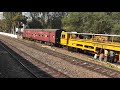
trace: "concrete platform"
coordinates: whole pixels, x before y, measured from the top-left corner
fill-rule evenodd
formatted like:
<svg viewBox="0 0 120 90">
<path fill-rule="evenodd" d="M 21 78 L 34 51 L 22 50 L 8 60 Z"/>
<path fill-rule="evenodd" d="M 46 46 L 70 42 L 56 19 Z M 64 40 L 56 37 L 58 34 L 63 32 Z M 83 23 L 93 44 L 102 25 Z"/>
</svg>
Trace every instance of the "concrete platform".
<svg viewBox="0 0 120 90">
<path fill-rule="evenodd" d="M 17 35 L 12 34 L 3 32 L 0 32 L 0 35 L 3 35 L 8 36 L 13 38 L 17 38 Z"/>
</svg>

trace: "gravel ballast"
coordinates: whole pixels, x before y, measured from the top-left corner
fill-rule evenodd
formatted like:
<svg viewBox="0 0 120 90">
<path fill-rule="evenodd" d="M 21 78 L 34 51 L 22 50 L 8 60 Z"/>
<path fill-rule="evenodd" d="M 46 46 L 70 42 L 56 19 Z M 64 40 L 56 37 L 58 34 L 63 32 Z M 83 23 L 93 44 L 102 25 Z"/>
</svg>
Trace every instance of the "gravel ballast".
<svg viewBox="0 0 120 90">
<path fill-rule="evenodd" d="M 59 71 L 60 71 L 69 76 L 72 78 L 108 78 L 107 76 L 103 75 L 87 69 L 76 65 L 71 64 L 68 62 L 56 57 L 49 55 L 46 53 L 44 53 L 40 51 L 34 49 L 26 46 L 22 44 L 18 43 L 14 41 L 9 40 L 4 38 L 5 41 L 8 41 L 6 42 L 16 47 L 22 51 L 25 52 L 30 55 L 44 63 L 45 63 L 50 66 L 54 68 Z"/>
</svg>

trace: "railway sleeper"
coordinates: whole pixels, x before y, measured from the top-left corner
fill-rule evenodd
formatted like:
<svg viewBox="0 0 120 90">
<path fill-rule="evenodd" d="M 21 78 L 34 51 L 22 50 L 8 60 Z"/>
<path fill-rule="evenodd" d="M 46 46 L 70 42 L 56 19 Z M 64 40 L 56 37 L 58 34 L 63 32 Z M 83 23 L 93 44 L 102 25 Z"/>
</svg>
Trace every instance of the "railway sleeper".
<svg viewBox="0 0 120 90">
<path fill-rule="evenodd" d="M 108 75 L 110 73 L 109 71 Z"/>
</svg>

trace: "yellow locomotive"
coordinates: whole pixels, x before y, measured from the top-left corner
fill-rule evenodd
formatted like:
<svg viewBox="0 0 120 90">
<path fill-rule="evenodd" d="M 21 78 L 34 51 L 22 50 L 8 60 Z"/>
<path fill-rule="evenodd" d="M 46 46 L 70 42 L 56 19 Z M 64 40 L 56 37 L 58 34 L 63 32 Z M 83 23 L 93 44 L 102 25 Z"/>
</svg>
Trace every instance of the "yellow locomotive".
<svg viewBox="0 0 120 90">
<path fill-rule="evenodd" d="M 79 49 L 84 51 L 88 51 L 92 53 L 95 53 L 102 48 L 102 49 L 113 50 L 115 53 L 115 57 L 117 58 L 114 58 L 120 61 L 120 44 L 118 40 L 119 40 L 120 36 L 120 35 L 116 35 L 100 34 L 85 33 L 69 32 L 64 32 L 64 30 L 61 34 L 61 38 L 60 43 L 61 45 L 66 47 L 67 45 L 68 49 L 72 48 L 73 49 Z"/>
</svg>

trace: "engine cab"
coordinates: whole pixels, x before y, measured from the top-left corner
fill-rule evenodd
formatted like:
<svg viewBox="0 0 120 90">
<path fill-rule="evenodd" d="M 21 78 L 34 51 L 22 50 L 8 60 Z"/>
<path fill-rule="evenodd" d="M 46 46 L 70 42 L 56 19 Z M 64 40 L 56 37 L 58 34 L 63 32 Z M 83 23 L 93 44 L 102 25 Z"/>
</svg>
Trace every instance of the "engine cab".
<svg viewBox="0 0 120 90">
<path fill-rule="evenodd" d="M 70 39 L 70 34 L 64 31 L 62 31 L 60 39 L 60 44 L 64 46 L 67 46 L 68 45 L 69 37 Z"/>
</svg>

